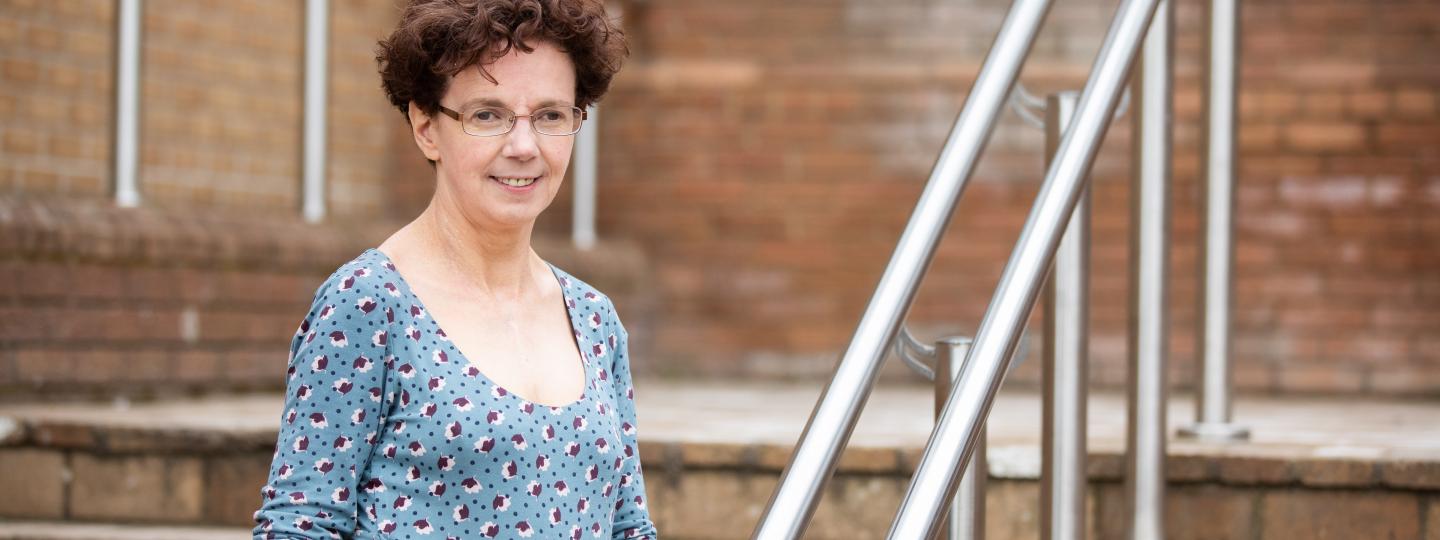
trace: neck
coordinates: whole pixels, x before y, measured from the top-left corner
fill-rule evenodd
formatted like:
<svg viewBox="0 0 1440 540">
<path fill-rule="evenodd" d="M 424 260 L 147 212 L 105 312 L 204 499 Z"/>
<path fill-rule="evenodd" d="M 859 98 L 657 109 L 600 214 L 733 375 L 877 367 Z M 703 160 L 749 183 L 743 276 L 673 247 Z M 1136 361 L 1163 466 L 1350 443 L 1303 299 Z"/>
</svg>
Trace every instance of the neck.
<svg viewBox="0 0 1440 540">
<path fill-rule="evenodd" d="M 460 212 L 437 197 L 417 220 L 423 236 L 439 258 L 467 286 L 477 287 L 498 298 L 518 299 L 535 290 L 534 266 L 538 259 L 530 245 L 533 227 L 505 228 L 490 227 L 470 221 Z"/>
</svg>

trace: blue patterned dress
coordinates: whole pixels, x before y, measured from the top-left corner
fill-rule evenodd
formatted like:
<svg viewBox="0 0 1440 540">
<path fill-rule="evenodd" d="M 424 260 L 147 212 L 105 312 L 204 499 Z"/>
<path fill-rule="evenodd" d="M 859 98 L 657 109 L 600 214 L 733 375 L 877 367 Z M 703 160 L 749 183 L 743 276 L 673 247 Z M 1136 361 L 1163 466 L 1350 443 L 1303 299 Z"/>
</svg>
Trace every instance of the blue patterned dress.
<svg viewBox="0 0 1440 540">
<path fill-rule="evenodd" d="M 609 298 L 553 266 L 584 365 L 586 384 L 578 401 L 557 407 L 532 404 L 493 382 L 463 358 L 384 253 L 371 248 L 337 270 L 317 289 L 312 306 L 292 341 L 286 397 L 276 449 L 254 529 L 255 538 L 473 539 L 478 538 L 656 538 L 648 512 L 638 452 L 626 333 Z"/>
</svg>

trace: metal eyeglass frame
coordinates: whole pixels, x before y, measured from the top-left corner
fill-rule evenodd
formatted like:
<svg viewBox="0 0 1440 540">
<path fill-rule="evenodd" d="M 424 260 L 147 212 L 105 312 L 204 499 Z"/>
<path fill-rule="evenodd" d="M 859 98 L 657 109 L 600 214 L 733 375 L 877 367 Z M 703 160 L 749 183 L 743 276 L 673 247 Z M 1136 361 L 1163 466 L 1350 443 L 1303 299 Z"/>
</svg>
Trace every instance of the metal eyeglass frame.
<svg viewBox="0 0 1440 540">
<path fill-rule="evenodd" d="M 532 131 L 540 135 L 553 136 L 569 136 L 579 132 L 583 123 L 588 117 L 588 112 L 580 107 L 568 107 L 579 112 L 580 121 L 571 132 L 562 134 L 546 133 L 540 131 L 533 120 L 533 115 L 541 111 L 552 109 L 565 109 L 566 107 L 558 106 L 544 107 L 532 113 L 521 115 L 507 109 L 491 106 L 479 107 L 475 109 L 488 109 L 503 110 L 509 113 L 509 126 L 502 132 L 486 135 L 478 135 L 465 130 L 465 124 L 462 119 L 462 113 L 448 108 L 442 105 L 437 105 L 438 109 L 447 116 L 460 123 L 463 132 L 470 136 L 481 137 L 491 137 L 504 135 L 511 132 L 521 117 L 532 118 L 530 124 Z"/>
</svg>

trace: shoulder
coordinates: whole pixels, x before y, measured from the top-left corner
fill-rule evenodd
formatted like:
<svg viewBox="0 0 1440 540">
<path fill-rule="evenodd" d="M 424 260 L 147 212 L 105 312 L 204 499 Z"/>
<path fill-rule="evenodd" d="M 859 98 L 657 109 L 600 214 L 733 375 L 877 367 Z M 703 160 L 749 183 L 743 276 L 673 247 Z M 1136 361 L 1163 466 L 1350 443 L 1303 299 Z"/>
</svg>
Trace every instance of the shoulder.
<svg viewBox="0 0 1440 540">
<path fill-rule="evenodd" d="M 609 297 L 590 284 L 572 275 L 560 268 L 552 265 L 553 270 L 562 289 L 562 293 L 568 301 L 572 301 L 580 307 L 587 311 L 599 310 L 610 315 L 614 315 L 614 305 Z"/>
<path fill-rule="evenodd" d="M 316 289 L 314 297 L 315 304 L 326 304 L 332 309 L 348 310 L 354 308 L 368 314 L 373 311 L 380 311 L 389 314 L 399 305 L 399 299 L 403 294 L 395 267 L 382 252 L 372 249 L 368 249 L 335 269 Z"/>
<path fill-rule="evenodd" d="M 580 318 L 591 322 L 593 328 L 614 327 L 623 333 L 623 328 L 615 306 L 610 297 L 588 283 L 551 264 L 568 305 Z"/>
</svg>

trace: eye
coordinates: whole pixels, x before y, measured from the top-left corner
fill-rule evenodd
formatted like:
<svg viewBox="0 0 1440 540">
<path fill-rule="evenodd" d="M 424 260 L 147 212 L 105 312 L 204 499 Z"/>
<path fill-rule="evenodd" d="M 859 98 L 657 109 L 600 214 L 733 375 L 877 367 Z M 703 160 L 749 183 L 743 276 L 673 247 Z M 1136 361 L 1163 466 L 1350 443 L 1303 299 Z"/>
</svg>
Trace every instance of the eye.
<svg viewBox="0 0 1440 540">
<path fill-rule="evenodd" d="M 500 112 L 494 109 L 480 109 L 472 113 L 470 118 L 474 121 L 487 123 L 496 122 L 502 120 L 503 116 Z"/>
<path fill-rule="evenodd" d="M 556 109 L 550 109 L 541 112 L 539 118 L 541 121 L 550 122 L 558 122 L 564 120 L 568 116 L 561 111 Z"/>
</svg>

